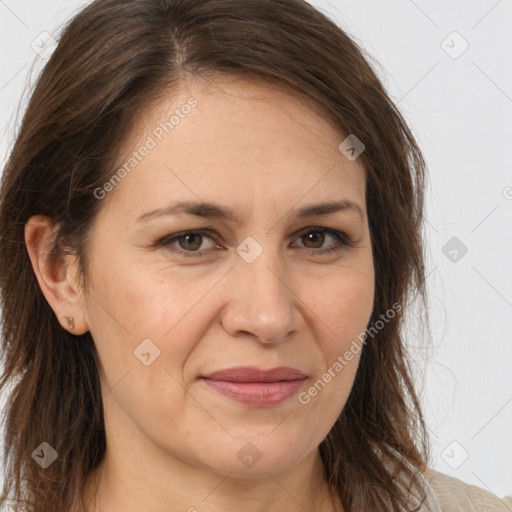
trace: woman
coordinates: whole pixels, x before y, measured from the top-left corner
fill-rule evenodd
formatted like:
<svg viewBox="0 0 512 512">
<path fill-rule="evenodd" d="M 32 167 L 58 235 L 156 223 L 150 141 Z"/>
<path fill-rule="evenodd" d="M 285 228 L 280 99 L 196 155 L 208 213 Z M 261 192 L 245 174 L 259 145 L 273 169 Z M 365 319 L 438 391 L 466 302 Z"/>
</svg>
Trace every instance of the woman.
<svg viewBox="0 0 512 512">
<path fill-rule="evenodd" d="M 2 179 L 0 241 L 4 371 L 0 389 L 13 382 L 6 418 L 6 481 L 2 500 L 15 510 L 46 511 L 316 511 L 509 510 L 505 501 L 428 469 L 428 440 L 400 329 L 413 294 L 426 299 L 421 233 L 425 166 L 416 142 L 358 48 L 341 29 L 302 0 L 98 0 L 87 6 L 66 28 L 35 89 Z"/>
</svg>

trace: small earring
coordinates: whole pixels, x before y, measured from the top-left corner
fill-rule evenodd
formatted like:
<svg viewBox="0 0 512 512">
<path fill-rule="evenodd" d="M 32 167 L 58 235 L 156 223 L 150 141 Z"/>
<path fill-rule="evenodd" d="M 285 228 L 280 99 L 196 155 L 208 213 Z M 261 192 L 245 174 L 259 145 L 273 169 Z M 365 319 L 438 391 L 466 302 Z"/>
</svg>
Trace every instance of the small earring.
<svg viewBox="0 0 512 512">
<path fill-rule="evenodd" d="M 67 322 L 67 325 L 69 329 L 74 329 L 75 327 L 74 318 L 72 317 L 65 317 Z"/>
</svg>

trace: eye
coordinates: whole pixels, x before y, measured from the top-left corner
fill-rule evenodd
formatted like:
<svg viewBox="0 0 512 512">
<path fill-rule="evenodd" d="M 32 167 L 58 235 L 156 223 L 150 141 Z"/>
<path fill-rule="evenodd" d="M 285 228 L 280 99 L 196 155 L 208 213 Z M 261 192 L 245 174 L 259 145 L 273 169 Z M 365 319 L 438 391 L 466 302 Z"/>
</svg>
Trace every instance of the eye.
<svg viewBox="0 0 512 512">
<path fill-rule="evenodd" d="M 352 247 L 354 242 L 344 233 L 333 229 L 318 227 L 311 227 L 299 233 L 299 240 L 302 240 L 305 247 L 311 252 L 315 254 L 337 253 L 341 253 L 348 247 Z M 334 239 L 335 242 L 323 247 L 322 247 L 326 239 Z"/>
<path fill-rule="evenodd" d="M 202 255 L 209 248 L 207 247 L 200 250 L 199 249 L 203 244 L 203 240 L 207 238 L 213 241 L 213 239 L 205 230 L 199 230 L 195 231 L 188 231 L 167 237 L 158 242 L 161 245 L 165 246 L 174 245 L 181 254 L 185 256 L 198 256 Z"/>
<path fill-rule="evenodd" d="M 333 253 L 341 253 L 354 245 L 353 241 L 344 233 L 337 230 L 320 227 L 310 227 L 298 233 L 298 240 L 301 240 L 305 249 L 310 253 L 314 255 Z M 201 257 L 210 249 L 215 247 L 220 248 L 215 242 L 209 230 L 193 230 L 172 235 L 159 240 L 157 244 L 186 257 Z M 203 246 L 205 239 L 211 240 L 210 245 Z M 335 240 L 326 246 L 324 246 L 326 240 Z"/>
</svg>

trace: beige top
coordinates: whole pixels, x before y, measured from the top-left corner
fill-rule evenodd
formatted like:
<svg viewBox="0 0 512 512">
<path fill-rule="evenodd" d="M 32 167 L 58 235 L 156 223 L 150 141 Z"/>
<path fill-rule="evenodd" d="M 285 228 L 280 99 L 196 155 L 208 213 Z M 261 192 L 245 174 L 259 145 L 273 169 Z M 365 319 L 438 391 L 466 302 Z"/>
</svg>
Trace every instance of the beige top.
<svg viewBox="0 0 512 512">
<path fill-rule="evenodd" d="M 417 512 L 463 512 L 512 512 L 512 496 L 500 498 L 485 490 L 468 484 L 462 481 L 431 469 L 427 468 L 425 475 L 431 490 L 435 496 L 435 500 L 430 504 L 425 503 L 423 508 L 418 509 Z"/>
</svg>

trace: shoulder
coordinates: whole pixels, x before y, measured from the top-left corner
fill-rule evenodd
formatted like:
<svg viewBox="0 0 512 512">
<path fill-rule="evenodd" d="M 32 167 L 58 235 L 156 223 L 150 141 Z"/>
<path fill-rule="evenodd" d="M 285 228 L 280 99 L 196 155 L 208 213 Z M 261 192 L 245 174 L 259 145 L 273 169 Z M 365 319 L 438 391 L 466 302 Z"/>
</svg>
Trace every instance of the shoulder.
<svg viewBox="0 0 512 512">
<path fill-rule="evenodd" d="M 512 497 L 500 498 L 485 490 L 468 484 L 462 481 L 431 469 L 427 468 L 423 473 L 430 485 L 439 503 L 442 512 L 512 512 Z"/>
</svg>

